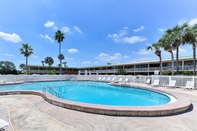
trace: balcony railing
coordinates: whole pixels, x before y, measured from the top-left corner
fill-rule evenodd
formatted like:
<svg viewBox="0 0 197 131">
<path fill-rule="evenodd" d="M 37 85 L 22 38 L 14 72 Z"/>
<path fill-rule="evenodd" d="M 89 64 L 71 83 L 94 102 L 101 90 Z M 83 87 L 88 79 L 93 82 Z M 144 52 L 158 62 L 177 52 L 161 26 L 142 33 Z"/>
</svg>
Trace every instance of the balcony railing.
<svg viewBox="0 0 197 131">
<path fill-rule="evenodd" d="M 135 68 L 125 69 L 126 72 L 154 72 L 156 70 L 160 70 L 160 67 L 147 67 L 143 68 Z M 100 73 L 104 74 L 105 73 L 115 73 L 119 70 L 117 69 L 111 69 L 103 70 L 104 69 L 100 70 L 96 71 L 98 70 L 90 70 L 92 74 L 93 73 L 96 74 L 97 72 Z M 47 70 L 31 70 L 32 75 L 33 74 L 37 74 L 37 73 L 41 74 L 45 74 L 49 71 Z M 185 66 L 184 65 L 183 70 L 188 70 L 193 71 L 193 66 Z M 167 67 L 162 67 L 162 71 L 169 70 L 173 69 L 172 68 L 171 66 Z M 85 70 L 81 70 L 79 71 L 83 74 L 85 74 L 86 71 Z M 179 66 L 179 70 L 181 71 L 182 70 L 182 66 Z M 174 66 L 174 71 L 176 71 L 176 66 Z M 56 72 L 57 73 L 59 73 L 58 69 Z M 89 70 L 86 72 L 89 73 Z M 197 70 L 197 65 L 196 68 Z"/>
</svg>

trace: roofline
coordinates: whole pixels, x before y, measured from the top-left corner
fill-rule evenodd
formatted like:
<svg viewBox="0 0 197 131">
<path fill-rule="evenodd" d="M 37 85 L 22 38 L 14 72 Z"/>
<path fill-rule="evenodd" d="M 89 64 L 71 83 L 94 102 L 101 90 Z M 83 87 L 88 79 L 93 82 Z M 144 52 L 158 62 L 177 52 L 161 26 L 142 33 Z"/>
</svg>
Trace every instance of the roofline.
<svg viewBox="0 0 197 131">
<path fill-rule="evenodd" d="M 61 68 L 74 69 L 79 69 L 94 68 L 109 67 L 113 66 L 117 66 L 130 65 L 134 65 L 141 64 L 146 63 L 144 64 L 151 63 L 159 62 L 159 60 L 153 59 L 155 60 L 140 61 L 136 62 L 122 63 L 115 64 L 105 65 L 92 66 L 82 67 L 63 67 Z M 179 57 L 179 62 L 180 60 L 189 59 L 193 59 L 193 56 L 185 56 L 183 57 Z M 171 58 L 166 58 L 162 59 L 162 63 L 163 62 L 171 61 Z M 39 67 L 44 67 L 42 66 L 44 65 L 27 65 L 29 66 L 36 67 L 34 66 Z M 51 66 L 51 68 L 60 68 L 57 66 Z M 50 67 L 48 66 L 44 66 L 45 67 Z"/>
</svg>

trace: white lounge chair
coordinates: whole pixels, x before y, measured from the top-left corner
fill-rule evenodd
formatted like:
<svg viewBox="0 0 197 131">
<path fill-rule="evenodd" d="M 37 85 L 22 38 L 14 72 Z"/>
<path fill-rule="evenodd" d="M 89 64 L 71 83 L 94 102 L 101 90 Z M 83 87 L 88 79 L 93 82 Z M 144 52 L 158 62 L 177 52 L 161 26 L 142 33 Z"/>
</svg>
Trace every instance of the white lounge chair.
<svg viewBox="0 0 197 131">
<path fill-rule="evenodd" d="M 192 81 L 187 81 L 186 85 L 183 87 L 181 88 L 184 89 L 194 89 L 192 90 L 196 89 L 194 87 L 194 82 Z"/>
<path fill-rule="evenodd" d="M 176 87 L 176 80 L 170 80 L 168 85 L 165 86 L 167 87 Z"/>
<path fill-rule="evenodd" d="M 98 80 L 100 81 L 102 78 L 103 77 L 99 77 Z"/>
<path fill-rule="evenodd" d="M 111 84 L 121 84 L 122 80 L 122 76 L 121 79 L 120 77 L 118 81 L 113 81 L 109 83 Z"/>
<path fill-rule="evenodd" d="M 110 81 L 110 77 L 107 77 L 109 78 L 105 81 Z"/>
<path fill-rule="evenodd" d="M 4 130 L 7 131 L 8 129 L 9 123 L 2 119 L 0 119 L 0 130 Z"/>
<path fill-rule="evenodd" d="M 129 84 L 129 78 L 127 77 L 124 82 L 125 85 Z"/>
<path fill-rule="evenodd" d="M 152 80 L 148 78 L 146 81 L 146 85 L 147 83 L 149 85 L 151 81 Z"/>
<path fill-rule="evenodd" d="M 154 80 L 152 86 L 158 86 L 159 84 L 159 80 Z"/>
<path fill-rule="evenodd" d="M 113 77 L 111 81 L 111 82 L 115 81 L 116 77 Z"/>
</svg>

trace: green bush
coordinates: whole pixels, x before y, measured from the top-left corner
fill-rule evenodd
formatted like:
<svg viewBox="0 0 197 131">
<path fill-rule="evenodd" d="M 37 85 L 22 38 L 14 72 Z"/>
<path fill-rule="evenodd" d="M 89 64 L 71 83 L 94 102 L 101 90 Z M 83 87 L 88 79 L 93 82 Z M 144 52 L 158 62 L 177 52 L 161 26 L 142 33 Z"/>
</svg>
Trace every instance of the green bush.
<svg viewBox="0 0 197 131">
<path fill-rule="evenodd" d="M 117 74 L 120 75 L 126 75 L 128 73 L 123 69 L 118 69 Z"/>
<path fill-rule="evenodd" d="M 165 70 L 167 71 L 162 71 L 161 74 L 164 75 L 172 75 L 172 71 L 170 70 Z"/>
<path fill-rule="evenodd" d="M 49 70 L 48 73 L 50 75 L 56 74 L 56 70 L 54 68 L 53 70 Z"/>
</svg>

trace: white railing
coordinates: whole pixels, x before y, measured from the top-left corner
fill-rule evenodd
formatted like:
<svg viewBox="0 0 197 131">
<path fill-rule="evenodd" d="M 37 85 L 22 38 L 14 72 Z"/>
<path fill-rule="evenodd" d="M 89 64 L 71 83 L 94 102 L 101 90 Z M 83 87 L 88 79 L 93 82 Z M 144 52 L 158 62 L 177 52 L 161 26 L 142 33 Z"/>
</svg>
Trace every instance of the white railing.
<svg viewBox="0 0 197 131">
<path fill-rule="evenodd" d="M 0 75 L 0 83 L 13 83 L 22 82 L 41 81 L 45 81 L 64 80 L 91 80 L 98 81 L 111 82 L 113 77 L 115 77 L 114 81 L 115 81 L 119 80 L 120 76 L 124 81 L 127 77 L 128 78 L 128 82 L 140 83 L 144 83 L 145 84 L 147 79 L 149 78 L 152 81 L 158 78 L 161 86 L 169 84 L 169 81 L 172 80 L 176 80 L 176 85 L 177 87 L 181 87 L 185 86 L 187 81 L 192 81 L 194 82 L 194 86 L 197 87 L 197 77 L 195 76 L 181 76 L 183 75 L 177 76 L 165 76 L 155 75 L 147 76 L 139 75 L 135 76 L 129 75 L 91 75 Z M 104 79 L 99 80 L 99 77 L 106 78 Z"/>
</svg>

